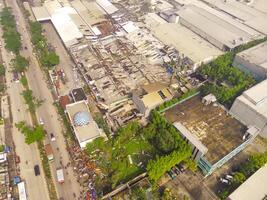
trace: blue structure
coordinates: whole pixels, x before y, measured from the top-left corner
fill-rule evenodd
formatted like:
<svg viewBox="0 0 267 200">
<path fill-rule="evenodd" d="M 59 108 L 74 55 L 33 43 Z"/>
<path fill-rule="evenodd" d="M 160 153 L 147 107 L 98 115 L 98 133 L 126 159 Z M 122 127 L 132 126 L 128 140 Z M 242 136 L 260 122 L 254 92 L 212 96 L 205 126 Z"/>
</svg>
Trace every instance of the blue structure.
<svg viewBox="0 0 267 200">
<path fill-rule="evenodd" d="M 86 111 L 82 111 L 80 112 L 79 112 L 75 114 L 73 119 L 75 126 L 84 126 L 88 124 L 89 124 L 90 120 L 90 114 Z"/>
</svg>

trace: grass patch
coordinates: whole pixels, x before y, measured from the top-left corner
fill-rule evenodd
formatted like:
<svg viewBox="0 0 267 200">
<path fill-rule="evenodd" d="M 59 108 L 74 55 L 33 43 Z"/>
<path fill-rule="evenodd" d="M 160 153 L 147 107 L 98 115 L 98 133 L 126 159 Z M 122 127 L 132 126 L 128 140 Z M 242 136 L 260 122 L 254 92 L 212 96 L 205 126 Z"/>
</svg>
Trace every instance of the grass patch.
<svg viewBox="0 0 267 200">
<path fill-rule="evenodd" d="M 92 143 L 87 144 L 85 152 L 94 160 L 97 165 L 101 170 L 100 180 L 96 187 L 99 192 L 103 191 L 108 192 L 114 188 L 121 183 L 125 183 L 136 176 L 145 171 L 145 167 L 148 160 L 152 157 L 154 152 L 154 148 L 150 144 L 141 134 L 141 128 L 137 122 L 131 122 L 124 127 L 120 128 L 117 132 L 116 136 L 107 141 L 104 140 L 104 138 L 99 138 L 95 139 Z"/>
</svg>

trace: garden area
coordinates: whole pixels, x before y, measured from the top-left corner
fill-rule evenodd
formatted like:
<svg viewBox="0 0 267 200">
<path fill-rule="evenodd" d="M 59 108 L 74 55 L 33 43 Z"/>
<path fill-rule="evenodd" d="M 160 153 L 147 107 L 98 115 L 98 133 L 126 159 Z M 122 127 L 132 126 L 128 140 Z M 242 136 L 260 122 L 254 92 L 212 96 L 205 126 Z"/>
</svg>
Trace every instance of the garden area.
<svg viewBox="0 0 267 200">
<path fill-rule="evenodd" d="M 223 105 L 231 106 L 236 97 L 256 83 L 252 76 L 247 74 L 236 68 L 232 65 L 235 55 L 233 52 L 229 52 L 221 56 L 220 56 L 212 62 L 204 65 L 200 67 L 199 72 L 202 76 L 209 78 L 209 82 L 202 86 L 201 91 L 204 96 L 210 93 L 214 94 L 220 103 L 225 104 Z"/>
<path fill-rule="evenodd" d="M 100 196 L 102 191 L 108 192 L 117 187 L 117 186 L 130 180 L 144 172 L 148 172 L 148 177 L 151 182 L 156 184 L 161 177 L 163 175 L 174 166 L 183 161 L 189 169 L 196 169 L 196 164 L 190 159 L 191 153 L 191 148 L 180 136 L 176 129 L 170 124 L 160 114 L 155 111 L 152 111 L 150 122 L 147 126 L 142 128 L 138 122 L 132 122 L 123 127 L 118 130 L 113 138 L 106 140 L 103 138 L 97 138 L 91 143 L 87 144 L 85 151 L 92 161 L 94 161 L 96 165 L 98 174 L 95 183 Z"/>
<path fill-rule="evenodd" d="M 146 141 L 141 132 L 141 126 L 137 122 L 133 122 L 119 129 L 115 137 L 109 140 L 104 141 L 104 138 L 99 138 L 95 139 L 92 143 L 87 144 L 86 152 L 95 163 L 101 172 L 98 177 L 96 181 L 96 188 L 100 191 L 110 191 L 120 184 L 126 182 L 145 171 L 145 167 L 147 162 L 151 158 L 154 153 L 154 149 L 153 148 L 148 141 Z"/>
<path fill-rule="evenodd" d="M 205 64 L 200 67 L 198 71 L 203 77 L 209 78 L 209 82 L 202 86 L 201 91 L 203 95 L 211 93 L 215 95 L 219 102 L 227 106 L 231 106 L 236 97 L 242 94 L 242 92 L 253 86 L 256 82 L 252 76 L 241 71 L 233 66 L 233 62 L 236 54 L 240 52 L 255 46 L 263 42 L 267 41 L 267 37 L 260 39 L 249 42 L 247 44 L 241 45 L 232 51 L 220 56 L 209 64 Z"/>
</svg>

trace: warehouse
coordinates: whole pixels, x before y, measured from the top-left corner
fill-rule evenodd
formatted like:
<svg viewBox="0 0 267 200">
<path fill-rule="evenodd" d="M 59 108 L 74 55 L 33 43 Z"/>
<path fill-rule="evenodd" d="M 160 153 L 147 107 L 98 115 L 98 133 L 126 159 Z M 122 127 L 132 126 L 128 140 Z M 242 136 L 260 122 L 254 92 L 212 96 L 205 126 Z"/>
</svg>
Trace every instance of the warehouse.
<svg viewBox="0 0 267 200">
<path fill-rule="evenodd" d="M 43 7 L 33 7 L 32 9 L 35 17 L 37 21 L 41 22 L 44 21 L 51 20 L 51 21 L 60 37 L 66 47 L 68 47 L 76 43 L 78 43 L 78 40 L 84 36 L 77 26 L 74 21 L 70 16 L 70 15 L 74 15 L 78 17 L 78 13 L 76 12 L 74 8 L 68 6 L 64 7 L 62 7 L 60 3 L 57 1 L 48 1 L 46 2 L 45 2 Z"/>
<path fill-rule="evenodd" d="M 176 13 L 180 16 L 179 22 L 205 39 L 218 48 L 224 51 L 230 50 L 242 44 L 244 44 L 254 39 L 254 37 L 247 32 L 211 13 L 204 9 L 191 5 L 186 5 Z"/>
<path fill-rule="evenodd" d="M 213 45 L 206 41 L 198 35 L 187 28 L 179 24 L 171 23 L 165 23 L 154 26 L 150 27 L 151 33 L 165 44 L 174 47 L 178 52 L 186 57 L 190 58 L 194 63 L 194 69 L 201 65 L 201 63 L 206 63 L 211 61 L 223 53 L 222 51 L 215 47 Z"/>
<path fill-rule="evenodd" d="M 81 17 L 86 23 L 89 26 L 106 21 L 104 14 L 104 13 L 100 7 L 94 2 L 91 2 L 83 0 L 82 1 L 78 0 L 75 0 L 71 2 L 71 4 L 73 7 Z"/>
<path fill-rule="evenodd" d="M 267 78 L 267 42 L 264 42 L 254 47 L 244 51 L 237 54 L 234 60 L 234 66 L 238 67 L 240 69 L 245 72 L 252 74 L 255 79 L 259 81 L 260 81 Z"/>
<path fill-rule="evenodd" d="M 260 133 L 259 133 L 262 137 L 267 138 L 267 80 L 265 80 L 260 83 L 244 92 L 243 93 L 242 95 L 237 98 L 236 99 L 233 104 L 230 110 L 231 114 L 232 114 L 239 120 L 244 124 L 247 126 L 251 125 L 257 127 L 260 131 Z"/>
<path fill-rule="evenodd" d="M 98 127 L 96 123 L 93 119 L 89 111 L 86 101 L 80 101 L 78 102 L 66 105 L 66 111 L 73 128 L 76 137 L 78 141 L 81 148 L 85 148 L 87 143 L 89 143 L 95 139 L 99 137 L 104 137 L 105 135 Z"/>
<path fill-rule="evenodd" d="M 230 200 L 262 200 L 266 199 L 267 191 L 267 169 L 267 165 L 265 165 L 257 171 L 250 177 L 240 186 L 227 198 Z"/>
<path fill-rule="evenodd" d="M 96 0 L 96 2 L 106 13 L 110 15 L 113 14 L 119 10 L 108 0 Z"/>
<path fill-rule="evenodd" d="M 265 11 L 265 13 L 246 4 L 238 1 L 226 1 L 224 2 L 220 0 L 207 0 L 210 4 L 214 6 L 228 14 L 238 19 L 248 26 L 254 29 L 263 34 L 267 35 L 267 25 L 266 20 L 267 22 L 267 15 Z"/>
</svg>

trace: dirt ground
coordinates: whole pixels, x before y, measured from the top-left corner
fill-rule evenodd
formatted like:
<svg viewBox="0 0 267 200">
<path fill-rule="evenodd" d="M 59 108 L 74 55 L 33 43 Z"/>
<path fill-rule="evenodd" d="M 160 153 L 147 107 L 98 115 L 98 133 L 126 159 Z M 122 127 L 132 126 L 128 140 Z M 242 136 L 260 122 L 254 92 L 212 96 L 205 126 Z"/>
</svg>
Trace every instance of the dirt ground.
<svg viewBox="0 0 267 200">
<path fill-rule="evenodd" d="M 64 85 L 61 81 L 60 83 L 59 95 L 64 95 L 68 94 L 71 89 L 77 88 L 82 86 L 83 85 L 81 81 L 79 81 L 83 79 L 80 79 L 78 73 L 75 71 L 73 69 L 75 65 L 70 56 L 68 52 L 65 48 L 59 36 L 53 26 L 50 22 L 45 22 L 47 23 L 42 23 L 43 30 L 45 30 L 44 33 L 47 40 L 49 44 L 52 44 L 57 54 L 60 58 L 60 62 L 57 68 L 59 68 L 63 69 L 66 75 L 66 82 Z"/>
</svg>

